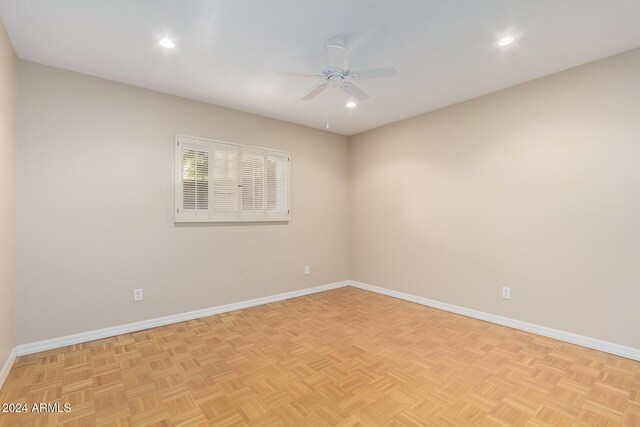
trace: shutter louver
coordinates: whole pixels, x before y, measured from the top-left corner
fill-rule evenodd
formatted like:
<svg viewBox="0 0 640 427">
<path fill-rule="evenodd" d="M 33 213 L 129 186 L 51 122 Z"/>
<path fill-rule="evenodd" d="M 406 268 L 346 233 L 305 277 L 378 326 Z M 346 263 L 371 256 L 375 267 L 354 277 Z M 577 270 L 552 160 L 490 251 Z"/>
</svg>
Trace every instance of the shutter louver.
<svg viewBox="0 0 640 427">
<path fill-rule="evenodd" d="M 222 222 L 245 221 L 289 221 L 290 185 L 289 153 L 180 135 L 176 135 L 176 222 L 196 222 L 215 221 Z"/>
</svg>

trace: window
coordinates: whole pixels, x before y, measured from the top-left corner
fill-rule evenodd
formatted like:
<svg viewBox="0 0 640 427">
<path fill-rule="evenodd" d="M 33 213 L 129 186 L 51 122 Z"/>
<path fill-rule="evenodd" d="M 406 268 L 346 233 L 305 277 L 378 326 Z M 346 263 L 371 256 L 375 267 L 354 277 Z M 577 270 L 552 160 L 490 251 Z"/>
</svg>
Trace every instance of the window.
<svg viewBox="0 0 640 427">
<path fill-rule="evenodd" d="M 285 152 L 180 135 L 176 135 L 176 222 L 239 221 L 289 221 L 289 153 Z"/>
</svg>

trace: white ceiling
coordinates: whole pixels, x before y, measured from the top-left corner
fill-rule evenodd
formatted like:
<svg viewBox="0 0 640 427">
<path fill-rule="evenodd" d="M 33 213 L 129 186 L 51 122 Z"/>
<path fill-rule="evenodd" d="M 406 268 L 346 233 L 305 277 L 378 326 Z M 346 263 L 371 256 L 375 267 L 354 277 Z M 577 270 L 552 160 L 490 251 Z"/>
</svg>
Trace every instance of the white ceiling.
<svg viewBox="0 0 640 427">
<path fill-rule="evenodd" d="M 640 46 L 640 0 L 231 0 L 0 0 L 0 15 L 21 58 L 322 129 L 328 117 L 332 132 L 350 135 Z M 353 110 L 346 110 L 347 95 L 331 88 L 309 102 L 299 100 L 318 82 L 279 75 L 281 70 L 318 73 L 326 56 L 325 42 L 335 35 L 347 41 L 350 69 L 396 66 L 399 72 L 395 78 L 361 81 L 357 84 L 372 96 Z M 517 42 L 506 48 L 496 47 L 495 40 L 506 34 L 517 36 Z M 170 51 L 156 44 L 163 37 L 171 37 L 178 46 Z"/>
</svg>

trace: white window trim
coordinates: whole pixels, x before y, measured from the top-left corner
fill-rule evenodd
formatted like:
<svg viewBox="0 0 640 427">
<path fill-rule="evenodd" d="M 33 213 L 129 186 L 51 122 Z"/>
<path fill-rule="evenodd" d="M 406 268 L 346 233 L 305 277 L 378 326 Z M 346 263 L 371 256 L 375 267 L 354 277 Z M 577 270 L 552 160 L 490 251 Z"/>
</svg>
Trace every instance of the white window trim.
<svg viewBox="0 0 640 427">
<path fill-rule="evenodd" d="M 226 141 L 193 136 L 189 135 L 176 133 L 174 144 L 174 214 L 176 223 L 197 223 L 210 222 L 214 223 L 263 222 L 290 222 L 291 192 L 291 170 L 290 166 L 291 158 L 290 153 L 286 151 L 250 145 L 234 143 Z M 185 217 L 180 212 L 180 194 L 178 188 L 182 178 L 182 166 L 180 156 L 180 139 L 187 139 L 194 140 L 196 145 L 210 146 L 212 144 L 224 144 L 238 147 L 239 153 L 243 149 L 248 150 L 255 149 L 279 155 L 287 158 L 287 183 L 286 187 L 287 213 L 283 214 L 266 216 L 267 207 L 266 200 L 266 191 L 264 205 L 265 217 L 259 218 L 243 218 L 240 212 L 241 200 L 238 206 L 239 212 L 237 217 L 223 218 L 214 215 L 211 208 L 213 201 L 211 197 L 211 188 L 210 186 L 209 207 L 209 213 L 206 217 L 202 215 L 196 215 L 192 217 Z M 211 163 L 208 168 L 211 170 Z"/>
</svg>

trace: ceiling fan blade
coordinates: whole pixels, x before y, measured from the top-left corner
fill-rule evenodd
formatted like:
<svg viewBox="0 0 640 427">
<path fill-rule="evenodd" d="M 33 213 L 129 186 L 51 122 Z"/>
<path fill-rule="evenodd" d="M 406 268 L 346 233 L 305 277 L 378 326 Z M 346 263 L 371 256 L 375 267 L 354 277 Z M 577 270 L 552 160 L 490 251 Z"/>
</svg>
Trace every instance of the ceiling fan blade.
<svg viewBox="0 0 640 427">
<path fill-rule="evenodd" d="M 367 94 L 359 88 L 352 83 L 346 83 L 341 86 L 343 91 L 352 96 L 357 100 L 359 101 L 363 101 L 369 98 L 369 95 Z"/>
<path fill-rule="evenodd" d="M 327 43 L 328 61 L 328 65 L 330 69 L 344 69 L 345 65 L 346 53 L 346 48 L 341 40 L 335 39 L 336 40 L 331 40 Z"/>
<path fill-rule="evenodd" d="M 349 77 L 359 80 L 380 78 L 396 76 L 398 70 L 394 67 L 386 67 L 384 68 L 373 69 L 357 71 L 353 71 L 349 73 Z"/>
<path fill-rule="evenodd" d="M 302 100 L 309 100 L 313 98 L 325 90 L 328 86 L 325 82 L 323 84 L 315 88 L 302 98 Z"/>
<path fill-rule="evenodd" d="M 302 78 L 312 79 L 315 78 L 324 77 L 320 74 L 309 74 L 293 72 L 285 71 L 278 71 L 277 74 L 281 76 L 295 77 Z"/>
</svg>

